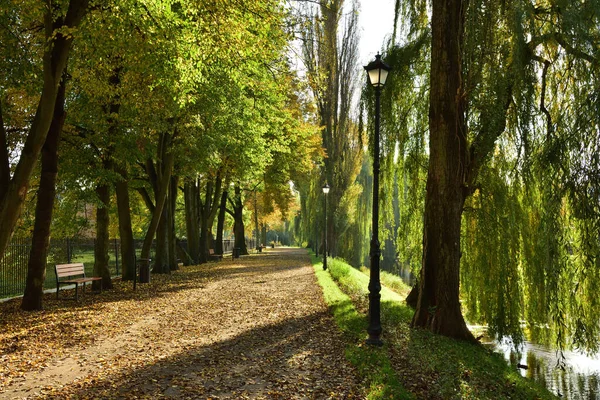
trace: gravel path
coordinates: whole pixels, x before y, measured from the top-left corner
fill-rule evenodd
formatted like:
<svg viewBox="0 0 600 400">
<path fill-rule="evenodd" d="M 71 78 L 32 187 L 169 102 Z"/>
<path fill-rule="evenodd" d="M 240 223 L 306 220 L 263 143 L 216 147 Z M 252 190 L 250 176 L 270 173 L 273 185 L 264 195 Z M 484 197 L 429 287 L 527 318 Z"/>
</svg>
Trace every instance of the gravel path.
<svg viewBox="0 0 600 400">
<path fill-rule="evenodd" d="M 0 399 L 31 398 L 97 398 L 248 399 L 360 399 L 362 391 L 355 372 L 345 359 L 343 339 L 328 312 L 305 250 L 280 248 L 254 255 L 186 268 L 167 277 L 153 275 L 152 282 L 133 292 L 129 282 L 117 282 L 115 291 L 86 297 L 78 303 L 45 299 L 47 310 L 40 313 L 24 313 L 17 310 L 18 303 L 0 305 L 3 311 L 0 338 Z"/>
</svg>

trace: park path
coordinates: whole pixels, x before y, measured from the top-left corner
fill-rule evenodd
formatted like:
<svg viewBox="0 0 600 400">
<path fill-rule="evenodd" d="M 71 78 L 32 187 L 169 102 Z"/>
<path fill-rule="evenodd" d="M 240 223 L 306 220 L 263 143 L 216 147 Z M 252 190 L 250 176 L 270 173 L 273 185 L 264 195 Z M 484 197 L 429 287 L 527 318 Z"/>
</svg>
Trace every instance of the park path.
<svg viewBox="0 0 600 400">
<path fill-rule="evenodd" d="M 206 399 L 359 399 L 362 391 L 355 372 L 345 359 L 343 339 L 327 309 L 306 251 L 301 249 L 277 248 L 238 259 L 187 267 L 167 277 L 153 276 L 153 281 L 135 292 L 128 289 L 129 282 L 118 282 L 114 291 L 84 298 L 82 304 L 48 299 L 50 309 L 37 316 L 36 326 L 47 325 L 29 334 L 48 335 L 45 342 L 56 340 L 55 347 L 47 343 L 37 351 L 37 367 L 18 366 L 23 371 L 18 374 L 0 370 L 0 378 L 7 377 L 5 384 L 0 386 L 0 399 L 55 398 L 92 398 L 121 399 L 139 398 Z M 28 348 L 24 332 L 27 323 L 20 312 L 14 311 L 19 316 L 17 326 L 21 333 L 0 335 L 0 350 L 12 349 L 3 359 L 5 366 L 16 368 L 19 358 L 34 357 L 36 349 Z M 65 342 L 64 335 L 85 329 L 86 334 Z M 6 314 L 5 328 L 10 331 L 12 313 Z M 22 339 L 15 351 L 14 337 Z M 60 313 L 70 313 L 66 322 Z M 56 333 L 52 329 L 63 329 L 65 334 Z"/>
</svg>

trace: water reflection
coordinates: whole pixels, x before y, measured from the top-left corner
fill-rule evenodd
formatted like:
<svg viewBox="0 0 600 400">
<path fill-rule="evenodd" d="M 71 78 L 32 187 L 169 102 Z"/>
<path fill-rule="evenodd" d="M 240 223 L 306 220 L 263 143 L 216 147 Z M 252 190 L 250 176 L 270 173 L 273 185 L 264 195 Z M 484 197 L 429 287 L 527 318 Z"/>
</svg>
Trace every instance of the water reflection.
<svg viewBox="0 0 600 400">
<path fill-rule="evenodd" d="M 514 352 L 511 345 L 507 340 L 501 343 L 495 342 L 487 344 L 493 346 L 495 350 L 504 355 L 505 359 L 513 366 L 519 370 L 522 376 L 532 379 L 548 388 L 552 392 L 563 399 L 600 399 L 600 360 L 598 356 L 593 357 L 574 351 L 567 351 L 563 353 L 564 359 L 560 359 L 556 352 L 548 347 L 528 342 L 524 343 L 521 354 Z M 558 367 L 560 360 L 563 368 Z"/>
</svg>

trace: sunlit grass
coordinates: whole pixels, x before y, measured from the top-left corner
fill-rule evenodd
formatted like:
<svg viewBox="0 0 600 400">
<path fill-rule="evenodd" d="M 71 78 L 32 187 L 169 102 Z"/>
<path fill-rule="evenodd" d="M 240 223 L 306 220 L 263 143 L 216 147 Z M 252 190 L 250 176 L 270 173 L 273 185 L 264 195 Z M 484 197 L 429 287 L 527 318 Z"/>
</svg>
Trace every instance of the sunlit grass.
<svg viewBox="0 0 600 400">
<path fill-rule="evenodd" d="M 402 282 L 398 283 L 395 276 L 382 272 L 381 279 L 383 285 L 381 293 L 381 318 L 384 331 L 382 338 L 385 344 L 382 349 L 368 350 L 376 352 L 380 361 L 385 359 L 393 369 L 385 372 L 399 380 L 398 385 L 412 392 L 416 398 L 473 399 L 555 399 L 556 397 L 535 382 L 524 378 L 499 355 L 483 347 L 433 334 L 427 331 L 409 328 L 414 311 L 405 304 L 404 300 L 410 288 Z M 354 336 L 364 338 L 366 334 L 366 315 L 368 308 L 368 268 L 362 272 L 339 260 L 333 259 L 328 262 L 329 274 L 323 272 L 320 264 L 315 267 L 319 281 L 324 287 L 324 292 L 334 292 L 330 286 L 336 283 L 342 294 L 351 300 L 352 305 L 344 304 L 346 310 L 353 308 Z M 326 280 L 326 276 L 333 278 L 334 282 L 328 282 L 326 287 L 322 282 Z M 384 286 L 394 287 L 398 293 Z M 337 309 L 332 307 L 335 315 Z M 366 361 L 362 359 L 358 364 Z"/>
<path fill-rule="evenodd" d="M 366 383 L 366 399 L 415 399 L 412 395 L 407 392 L 400 382 L 391 364 L 386 346 L 379 348 L 367 346 L 364 342 L 366 338 L 366 321 L 363 314 L 357 311 L 350 297 L 341 290 L 328 272 L 323 271 L 321 260 L 313 256 L 312 262 L 319 283 L 322 287 L 325 300 L 332 312 L 338 326 L 347 337 L 346 357 L 353 365 Z M 352 270 L 340 265 L 340 269 L 334 268 L 337 274 L 349 285 L 353 284 Z M 342 278 L 347 272 L 348 278 Z M 354 287 L 358 290 L 360 283 Z M 331 261 L 338 263 L 335 259 Z"/>
</svg>

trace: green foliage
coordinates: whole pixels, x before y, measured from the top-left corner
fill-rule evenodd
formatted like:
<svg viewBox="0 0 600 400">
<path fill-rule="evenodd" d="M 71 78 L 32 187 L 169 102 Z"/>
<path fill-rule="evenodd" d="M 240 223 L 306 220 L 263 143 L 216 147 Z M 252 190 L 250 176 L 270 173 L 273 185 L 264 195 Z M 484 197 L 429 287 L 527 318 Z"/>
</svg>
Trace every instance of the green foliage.
<svg viewBox="0 0 600 400">
<path fill-rule="evenodd" d="M 598 285 L 600 190 L 598 146 L 599 141 L 599 65 L 598 24 L 600 9 L 598 2 L 532 2 L 525 0 L 506 2 L 470 1 L 465 9 L 465 33 L 462 51 L 463 93 L 467 100 L 467 116 L 471 175 L 465 176 L 465 188 L 473 193 L 465 204 L 462 230 L 461 289 L 468 318 L 472 321 L 488 324 L 490 332 L 498 337 L 511 336 L 517 344 L 525 334 L 560 348 L 576 347 L 592 351 L 598 351 L 598 307 L 592 288 Z M 388 156 L 394 144 L 404 152 L 402 131 L 411 135 L 426 130 L 427 96 L 416 97 L 419 88 L 427 87 L 427 46 L 417 60 L 425 62 L 425 68 L 406 69 L 410 62 L 393 57 L 399 46 L 390 46 L 386 60 L 400 69 L 399 79 L 409 81 L 399 87 L 394 73 L 383 93 L 389 92 L 391 106 L 384 110 L 383 121 L 393 121 L 390 132 L 401 132 L 396 138 L 385 142 Z M 400 155 L 397 163 L 385 162 L 384 192 L 392 193 L 392 166 L 398 165 L 399 171 L 412 179 L 404 181 L 407 188 L 417 188 L 416 201 L 401 202 L 401 224 L 411 228 L 399 230 L 396 243 L 401 261 L 419 264 L 420 239 L 413 232 L 420 232 L 423 166 L 419 174 L 407 175 Z M 398 1 L 396 21 L 402 21 L 397 28 L 408 36 L 406 51 L 428 35 L 424 1 Z M 398 90 L 419 109 L 420 120 L 398 119 L 408 113 L 398 112 L 407 101 L 394 95 Z M 411 156 L 403 159 L 426 165 L 427 153 L 422 143 Z M 384 204 L 384 222 L 393 216 L 393 200 Z"/>
<path fill-rule="evenodd" d="M 321 127 L 322 144 L 325 155 L 318 171 L 310 177 L 316 181 L 297 185 L 303 199 L 301 213 L 315 215 L 304 219 L 301 226 L 303 235 L 320 248 L 324 247 L 323 233 L 324 227 L 322 186 L 327 182 L 331 188 L 328 198 L 328 246 L 331 253 L 350 258 L 355 250 L 350 243 L 356 237 L 351 230 L 355 223 L 357 201 L 364 188 L 355 180 L 360 170 L 363 158 L 364 138 L 361 125 L 353 118 L 352 105 L 357 86 L 358 58 L 358 22 L 357 1 L 347 5 L 353 11 L 344 13 L 344 0 L 336 0 L 327 2 L 305 3 L 297 7 L 296 14 L 299 24 L 298 28 L 302 33 L 302 59 L 307 71 L 308 84 L 314 101 L 314 111 L 308 118 L 315 119 Z"/>
<path fill-rule="evenodd" d="M 518 193 L 514 193 L 514 189 L 506 184 L 506 177 L 498 176 L 498 170 L 491 168 L 483 170 L 480 177 L 483 188 L 470 198 L 463 224 L 463 252 L 461 276 L 461 288 L 466 300 L 467 310 L 466 318 L 470 321 L 488 324 L 488 330 L 491 335 L 501 338 L 509 335 L 517 345 L 522 342 L 521 317 L 522 317 L 521 302 L 514 300 L 522 297 L 522 282 L 519 275 L 521 243 L 519 228 L 523 215 L 520 205 Z"/>
</svg>

